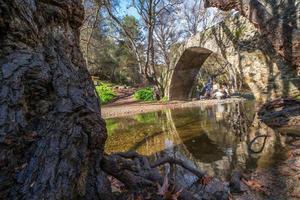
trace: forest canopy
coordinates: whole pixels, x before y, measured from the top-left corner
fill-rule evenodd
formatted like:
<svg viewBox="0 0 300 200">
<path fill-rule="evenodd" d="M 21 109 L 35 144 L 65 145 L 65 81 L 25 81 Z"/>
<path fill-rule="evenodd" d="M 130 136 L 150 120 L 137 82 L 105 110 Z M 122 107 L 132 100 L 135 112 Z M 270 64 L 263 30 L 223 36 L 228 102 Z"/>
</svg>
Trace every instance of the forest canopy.
<svg viewBox="0 0 300 200">
<path fill-rule="evenodd" d="M 182 41 L 211 26 L 221 21 L 226 14 L 221 12 L 216 9 L 205 9 L 203 0 L 191 0 L 187 1 L 177 0 L 167 0 L 141 1 L 137 0 L 127 1 L 119 0 L 109 1 L 101 0 L 97 1 L 91 0 L 84 0 L 84 6 L 86 14 L 83 25 L 81 28 L 81 47 L 89 70 L 92 75 L 104 80 L 119 84 L 124 84 L 134 86 L 154 86 L 158 88 L 161 98 L 165 97 L 168 81 L 173 70 L 171 60 L 172 55 Z"/>
</svg>

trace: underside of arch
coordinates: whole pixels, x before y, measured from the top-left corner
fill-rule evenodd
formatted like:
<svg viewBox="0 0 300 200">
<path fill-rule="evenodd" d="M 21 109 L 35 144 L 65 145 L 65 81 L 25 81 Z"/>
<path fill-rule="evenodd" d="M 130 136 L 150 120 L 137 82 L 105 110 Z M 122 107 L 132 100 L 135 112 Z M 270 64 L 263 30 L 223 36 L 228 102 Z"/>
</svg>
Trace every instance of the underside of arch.
<svg viewBox="0 0 300 200">
<path fill-rule="evenodd" d="M 173 75 L 171 80 L 169 92 L 169 99 L 172 100 L 186 100 L 190 99 L 190 95 L 194 82 L 201 67 L 206 60 L 212 53 L 213 52 L 209 50 L 204 48 L 198 47 L 193 47 L 186 49 L 180 58 L 174 69 Z"/>
</svg>

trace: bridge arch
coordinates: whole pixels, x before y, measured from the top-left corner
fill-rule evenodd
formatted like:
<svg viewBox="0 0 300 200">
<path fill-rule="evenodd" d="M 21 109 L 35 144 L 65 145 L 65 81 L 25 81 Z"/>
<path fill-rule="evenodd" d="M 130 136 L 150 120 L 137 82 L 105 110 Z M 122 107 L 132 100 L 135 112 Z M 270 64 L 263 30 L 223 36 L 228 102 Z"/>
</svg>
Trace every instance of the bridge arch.
<svg viewBox="0 0 300 200">
<path fill-rule="evenodd" d="M 198 74 L 201 67 L 206 60 L 212 53 L 212 51 L 208 49 L 200 47 L 190 47 L 185 50 L 179 60 L 175 67 L 172 77 L 169 90 L 169 96 L 170 100 L 185 100 L 189 98 L 196 78 Z"/>
<path fill-rule="evenodd" d="M 244 84 L 248 85 L 257 100 L 263 102 L 274 99 L 274 98 L 300 95 L 300 78 L 292 67 L 288 65 L 272 51 L 272 48 L 260 35 L 256 28 L 245 18 L 237 14 L 228 18 L 222 22 L 188 39 L 179 46 L 177 50 L 173 55 L 171 60 L 172 66 L 172 74 L 169 81 L 166 93 L 168 94 L 169 100 L 186 100 L 190 99 L 192 90 L 198 73 L 200 69 L 208 58 L 214 54 L 226 61 L 240 78 Z"/>
</svg>

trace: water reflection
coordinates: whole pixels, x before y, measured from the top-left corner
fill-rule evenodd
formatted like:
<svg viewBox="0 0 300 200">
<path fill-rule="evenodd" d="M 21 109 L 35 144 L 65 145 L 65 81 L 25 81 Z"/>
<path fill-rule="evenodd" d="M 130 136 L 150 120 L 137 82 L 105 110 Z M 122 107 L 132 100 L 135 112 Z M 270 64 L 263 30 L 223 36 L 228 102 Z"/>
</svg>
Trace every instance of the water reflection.
<svg viewBox="0 0 300 200">
<path fill-rule="evenodd" d="M 275 164 L 278 159 L 284 158 L 284 142 L 282 137 L 271 129 L 259 122 L 255 112 L 255 106 L 254 102 L 245 102 L 241 103 L 223 104 L 206 107 L 185 108 L 172 110 L 166 110 L 127 117 L 107 119 L 107 124 L 109 137 L 106 146 L 107 153 L 134 150 L 153 159 L 157 159 L 166 155 L 178 158 L 206 172 L 210 175 L 225 179 L 229 176 L 234 169 L 250 170 L 260 168 L 264 168 Z M 174 169 L 172 166 L 167 169 L 174 173 L 174 177 L 182 181 L 184 185 L 192 184 L 195 178 L 190 174 L 179 169 Z M 258 135 L 264 134 L 270 136 L 266 138 L 267 142 L 262 138 L 258 138 L 252 145 L 252 149 L 263 149 L 260 153 L 253 154 L 249 153 L 248 144 Z"/>
</svg>

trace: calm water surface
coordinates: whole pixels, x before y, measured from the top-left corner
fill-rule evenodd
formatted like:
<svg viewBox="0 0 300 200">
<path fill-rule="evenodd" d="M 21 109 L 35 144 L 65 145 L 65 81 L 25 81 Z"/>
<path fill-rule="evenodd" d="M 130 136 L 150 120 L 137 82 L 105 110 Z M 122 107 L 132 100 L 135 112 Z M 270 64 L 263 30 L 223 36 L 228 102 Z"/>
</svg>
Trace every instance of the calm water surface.
<svg viewBox="0 0 300 200">
<path fill-rule="evenodd" d="M 104 150 L 109 153 L 133 150 L 145 155 L 154 160 L 164 156 L 172 156 L 183 160 L 191 165 L 212 175 L 226 180 L 234 169 L 245 170 L 251 170 L 268 167 L 285 158 L 285 147 L 283 138 L 257 120 L 254 102 L 247 101 L 238 103 L 222 104 L 206 107 L 185 108 L 170 110 L 169 109 L 160 111 L 118 118 L 106 119 L 109 137 Z M 260 153 L 252 153 L 249 149 L 249 142 L 258 135 L 264 134 L 272 134 L 272 137 L 266 138 L 259 138 L 253 144 L 252 149 Z M 181 177 L 185 177 L 188 175 L 182 172 Z"/>
</svg>

